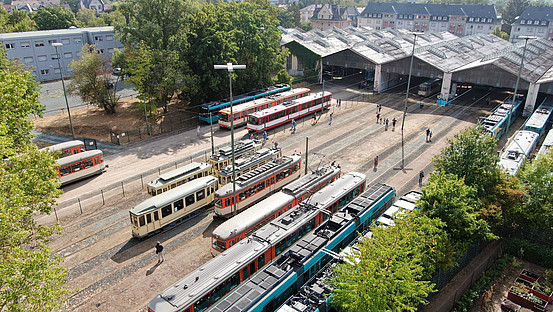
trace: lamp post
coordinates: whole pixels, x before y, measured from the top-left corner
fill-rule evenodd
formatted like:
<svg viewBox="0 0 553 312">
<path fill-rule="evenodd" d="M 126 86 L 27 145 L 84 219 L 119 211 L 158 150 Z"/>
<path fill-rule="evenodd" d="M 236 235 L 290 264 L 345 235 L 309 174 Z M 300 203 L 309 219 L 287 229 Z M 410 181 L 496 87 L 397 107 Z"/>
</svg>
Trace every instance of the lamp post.
<svg viewBox="0 0 553 312">
<path fill-rule="evenodd" d="M 61 66 L 60 59 L 60 55 L 58 51 L 58 47 L 64 46 L 63 45 L 62 43 L 55 42 L 51 44 L 53 45 L 51 46 L 55 47 L 58 63 L 58 66 L 60 70 L 60 75 L 62 83 L 64 94 L 66 106 L 68 113 L 70 125 L 71 126 L 72 138 L 75 139 L 75 135 L 71 117 L 70 110 L 67 97 L 65 85 L 63 75 L 63 70 Z"/>
<path fill-rule="evenodd" d="M 234 117 L 233 113 L 232 82 L 232 72 L 236 69 L 246 69 L 246 65 L 233 65 L 232 63 L 228 63 L 225 65 L 214 65 L 214 69 L 225 69 L 229 72 L 230 108 L 231 130 L 231 152 L 232 172 L 233 194 L 233 215 L 236 215 L 237 211 L 236 206 L 237 199 L 236 192 L 236 184 L 235 161 L 235 156 L 234 133 L 234 125 L 233 121 Z"/>
<path fill-rule="evenodd" d="M 511 105 L 509 109 L 507 124 L 505 132 L 506 133 L 508 132 L 511 121 L 512 110 L 516 102 L 516 98 L 521 74 L 524 62 L 524 59 L 526 51 L 527 43 L 529 39 L 534 39 L 537 37 L 531 36 L 521 36 L 517 37 L 525 40 L 521 62 L 518 73 L 516 82 L 513 96 Z"/>
<path fill-rule="evenodd" d="M 406 95 L 403 114 L 402 120 L 401 131 L 401 146 L 402 152 L 401 169 L 405 169 L 404 147 L 404 126 L 407 108 L 408 100 L 408 96 L 410 87 L 412 71 L 414 57 L 415 49 L 417 34 L 413 32 L 414 38 L 410 63 L 409 73 L 407 87 Z"/>
</svg>

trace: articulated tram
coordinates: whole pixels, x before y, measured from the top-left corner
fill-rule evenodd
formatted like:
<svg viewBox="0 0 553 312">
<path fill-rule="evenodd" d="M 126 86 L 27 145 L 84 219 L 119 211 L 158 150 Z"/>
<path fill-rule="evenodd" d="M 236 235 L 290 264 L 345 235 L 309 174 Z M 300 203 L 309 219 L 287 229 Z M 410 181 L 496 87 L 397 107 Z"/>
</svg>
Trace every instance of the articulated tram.
<svg viewBox="0 0 553 312">
<path fill-rule="evenodd" d="M 215 256 L 231 247 L 276 218 L 308 198 L 314 193 L 331 183 L 340 177 L 341 168 L 333 165 L 321 168 L 294 181 L 283 187 L 281 191 L 266 198 L 246 210 L 226 221 L 216 228 L 212 234 L 212 255 Z"/>
<path fill-rule="evenodd" d="M 259 132 L 271 129 L 289 122 L 293 119 L 297 119 L 331 107 L 331 101 L 332 93 L 325 91 L 323 96 L 322 92 L 315 93 L 308 96 L 297 99 L 290 102 L 275 106 L 249 115 L 248 120 L 247 129 L 250 131 Z"/>
<path fill-rule="evenodd" d="M 184 166 L 163 174 L 159 176 L 156 180 L 152 181 L 147 184 L 147 191 L 150 196 L 155 196 L 198 178 L 207 176 L 211 174 L 212 170 L 211 164 L 200 162 L 193 162 Z"/>
<path fill-rule="evenodd" d="M 83 142 L 79 140 L 71 140 L 73 141 L 69 141 L 53 145 L 41 149 L 38 151 L 43 151 L 58 152 L 60 153 L 59 158 L 61 158 L 73 155 L 84 152 L 85 150 L 85 146 Z"/>
<path fill-rule="evenodd" d="M 147 199 L 129 211 L 132 228 L 132 236 L 139 238 L 144 237 L 155 232 L 172 223 L 190 215 L 195 212 L 213 203 L 216 190 L 218 186 L 218 179 L 212 176 L 208 176 L 195 179 L 185 184 L 178 186 L 159 195 Z"/>
<path fill-rule="evenodd" d="M 257 151 L 251 153 L 235 160 L 234 169 L 236 178 L 240 177 L 241 175 L 256 169 L 261 166 L 277 158 L 282 157 L 282 153 L 280 147 L 279 149 L 276 145 L 270 148 L 263 148 Z M 224 185 L 232 182 L 233 172 L 233 168 L 232 163 L 218 173 L 219 181 L 220 185 Z"/>
<path fill-rule="evenodd" d="M 59 166 L 58 170 L 59 174 L 59 180 L 62 186 L 95 175 L 103 173 L 106 166 L 103 159 L 103 153 L 99 150 L 88 151 L 80 152 L 76 154 L 58 159 L 57 162 Z"/>
<path fill-rule="evenodd" d="M 276 159 L 254 170 L 242 175 L 236 179 L 236 196 L 233 192 L 233 183 L 229 183 L 219 188 L 215 195 L 215 214 L 222 217 L 229 217 L 238 212 L 245 209 L 265 197 L 266 195 L 274 193 L 288 183 L 298 178 L 301 174 L 301 156 L 297 155 L 292 155 Z M 237 211 L 233 212 L 234 206 L 234 198 L 237 198 L 236 207 Z"/>
<path fill-rule="evenodd" d="M 198 268 L 153 298 L 148 305 L 148 312 L 172 312 L 176 311 L 191 312 L 199 312 L 218 302 L 224 296 L 275 259 L 286 252 L 294 243 L 310 233 L 328 218 L 328 211 L 335 211 L 342 208 L 363 192 L 365 188 L 366 178 L 364 174 L 354 172 L 345 175 L 313 195 L 310 204 L 303 202 L 295 209 L 290 210 L 257 231 L 247 239 L 243 240 Z"/>
<path fill-rule="evenodd" d="M 248 116 L 249 114 L 293 100 L 299 98 L 309 95 L 310 89 L 306 88 L 297 88 L 294 89 L 271 95 L 265 98 L 254 100 L 241 104 L 233 106 L 233 112 L 234 118 L 233 123 L 234 127 L 246 125 Z M 221 128 L 230 129 L 231 125 L 230 108 L 225 108 L 219 111 L 219 116 L 218 123 Z"/>
<path fill-rule="evenodd" d="M 212 166 L 212 171 L 213 175 L 218 176 L 220 171 L 224 169 L 231 164 L 232 156 L 232 147 L 229 143 L 229 145 L 219 148 L 217 153 L 210 156 L 209 162 Z M 240 157 L 256 151 L 262 148 L 262 144 L 260 141 L 247 139 L 235 142 L 234 150 L 235 158 L 236 159 Z"/>
<path fill-rule="evenodd" d="M 483 132 L 498 139 L 500 139 L 505 132 L 507 128 L 507 126 L 511 126 L 516 120 L 521 113 L 523 105 L 523 96 L 517 97 L 518 99 L 514 105 L 512 103 L 512 97 L 511 97 L 505 101 L 495 109 L 493 113 L 484 118 L 480 121 L 480 125 Z"/>
</svg>

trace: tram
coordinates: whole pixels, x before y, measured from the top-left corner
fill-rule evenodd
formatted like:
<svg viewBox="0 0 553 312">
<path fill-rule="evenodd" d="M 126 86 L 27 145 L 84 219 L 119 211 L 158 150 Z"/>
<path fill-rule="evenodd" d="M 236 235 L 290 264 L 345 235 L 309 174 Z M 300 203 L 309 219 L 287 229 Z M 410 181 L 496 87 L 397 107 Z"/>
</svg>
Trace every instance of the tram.
<svg viewBox="0 0 553 312">
<path fill-rule="evenodd" d="M 547 98 L 540 105 L 532 114 L 524 124 L 524 130 L 532 131 L 536 133 L 540 136 L 544 133 L 551 117 L 553 110 L 553 103 L 547 102 Z"/>
<path fill-rule="evenodd" d="M 226 221 L 216 228 L 212 233 L 212 255 L 215 256 L 231 247 L 285 212 L 294 207 L 322 188 L 339 178 L 341 171 L 340 167 L 331 165 L 321 168 L 294 181 L 283 187 L 281 191 L 266 198 L 244 211 Z"/>
<path fill-rule="evenodd" d="M 282 153 L 280 148 L 276 145 L 270 148 L 263 148 L 257 151 L 250 153 L 249 156 L 244 156 L 237 159 L 235 161 L 234 169 L 236 178 L 240 177 L 241 175 L 256 169 L 261 166 L 277 158 L 282 157 Z M 225 168 L 218 173 L 219 181 L 220 185 L 224 185 L 232 182 L 233 172 L 232 163 Z"/>
<path fill-rule="evenodd" d="M 313 278 L 294 295 L 289 298 L 276 312 L 320 312 L 332 310 L 332 289 L 330 282 L 334 275 L 332 267 L 339 259 L 333 258 L 328 265 L 327 265 L 320 271 Z M 396 207 L 410 211 L 414 210 L 416 201 L 420 198 L 422 194 L 416 191 L 411 191 L 400 198 L 391 208 Z M 351 263 L 346 256 L 353 253 L 354 250 L 359 252 L 360 250 L 358 243 L 363 237 L 368 238 L 372 237 L 372 233 L 368 232 L 363 236 L 357 238 L 339 254 L 344 261 Z"/>
<path fill-rule="evenodd" d="M 331 105 L 331 101 L 332 93 L 325 91 L 324 94 L 320 92 L 298 99 L 257 112 L 249 114 L 247 128 L 250 131 L 259 132 L 273 128 L 289 122 L 293 119 L 296 119 L 329 108 Z"/>
<path fill-rule="evenodd" d="M 237 105 L 233 106 L 233 112 L 234 118 L 233 123 L 234 127 L 239 127 L 247 124 L 247 118 L 249 114 L 293 100 L 309 95 L 310 89 L 306 88 L 297 88 L 286 91 L 268 96 L 268 97 L 250 101 Z M 219 111 L 218 123 L 220 128 L 230 129 L 231 125 L 230 108 L 224 108 Z"/>
<path fill-rule="evenodd" d="M 314 194 L 310 205 L 304 202 L 296 209 L 290 210 L 257 231 L 249 238 L 241 241 L 195 270 L 153 298 L 148 305 L 148 312 L 167 312 L 182 311 L 187 312 L 204 311 L 251 276 L 282 254 L 294 243 L 311 232 L 328 218 L 326 211 L 334 210 L 330 207 L 337 207 L 342 208 L 364 191 L 367 177 L 363 174 L 353 172 L 344 175 L 334 183 Z"/>
<path fill-rule="evenodd" d="M 538 153 L 538 155 L 542 155 L 546 153 L 553 145 L 553 129 L 551 130 L 550 130 L 543 141 Z"/>
<path fill-rule="evenodd" d="M 232 157 L 232 146 L 229 145 L 219 148 L 218 152 L 214 154 L 209 157 L 209 162 L 212 166 L 212 174 L 218 177 L 220 171 L 227 167 L 231 163 Z M 235 156 L 235 160 L 240 157 L 256 151 L 262 148 L 262 144 L 260 141 L 247 139 L 235 142 L 234 151 Z"/>
<path fill-rule="evenodd" d="M 235 288 L 232 292 L 224 297 L 207 310 L 219 312 L 244 311 L 260 312 L 265 311 L 274 311 L 302 286 L 319 272 L 333 257 L 327 255 L 336 253 L 357 239 L 358 235 L 368 228 L 374 217 L 378 215 L 377 211 L 382 211 L 391 206 L 395 195 L 395 188 L 384 184 L 375 184 L 369 188 L 361 195 L 346 206 L 340 209 L 323 224 L 299 240 L 290 247 L 287 252 L 251 277 L 248 281 Z"/>
<path fill-rule="evenodd" d="M 160 175 L 156 180 L 147 183 L 147 191 L 149 196 L 155 196 L 188 182 L 194 179 L 207 176 L 211 174 L 212 168 L 211 164 L 200 162 L 193 162 L 182 167 Z"/>
<path fill-rule="evenodd" d="M 73 140 L 53 145 L 43 148 L 39 149 L 39 151 L 59 152 L 59 158 L 61 158 L 76 154 L 81 153 L 85 151 L 85 146 L 83 142 L 79 140 Z"/>
<path fill-rule="evenodd" d="M 526 130 L 522 130 L 517 132 L 513 141 L 509 144 L 500 158 L 499 165 L 510 175 L 516 175 L 519 170 L 528 156 L 529 158 L 536 148 L 539 138 L 539 134 L 535 132 Z"/>
<path fill-rule="evenodd" d="M 274 193 L 288 183 L 298 178 L 301 174 L 301 156 L 296 155 L 286 156 L 274 160 L 254 170 L 242 175 L 236 179 L 236 194 L 233 193 L 233 183 L 229 183 L 219 188 L 215 195 L 215 214 L 222 217 L 231 217 L 235 205 L 237 210 L 236 213 L 243 210 L 265 197 L 266 195 Z M 234 198 L 238 199 L 234 206 Z"/>
<path fill-rule="evenodd" d="M 218 101 L 214 101 L 207 103 L 201 105 L 200 109 L 199 120 L 203 122 L 210 123 L 216 123 L 218 120 L 218 114 L 219 110 L 230 106 L 230 100 L 229 98 Z M 234 96 L 232 104 L 235 105 L 270 95 L 289 90 L 290 86 L 287 84 L 278 84 L 274 86 L 240 95 Z"/>
<path fill-rule="evenodd" d="M 511 97 L 505 101 L 496 108 L 493 113 L 488 116 L 480 121 L 480 125 L 484 133 L 492 136 L 496 138 L 496 139 L 500 139 L 505 132 L 507 127 L 507 124 L 512 125 L 520 115 L 522 111 L 523 105 L 524 100 L 522 96 L 520 97 L 517 96 L 518 99 L 514 105 L 512 103 L 512 97 Z"/>
<path fill-rule="evenodd" d="M 185 184 L 178 186 L 159 195 L 147 199 L 130 210 L 130 219 L 132 227 L 132 236 L 139 238 L 144 237 L 160 230 L 164 227 L 187 216 L 200 209 L 213 203 L 215 194 L 218 184 L 217 178 L 212 176 L 208 176 L 195 179 Z"/>
<path fill-rule="evenodd" d="M 103 159 L 103 153 L 99 150 L 88 151 L 80 152 L 76 154 L 58 159 L 57 162 L 59 166 L 58 170 L 59 174 L 59 180 L 62 186 L 84 179 L 91 176 L 103 173 L 106 166 Z"/>
<path fill-rule="evenodd" d="M 419 85 L 418 94 L 418 95 L 426 97 L 428 97 L 440 91 L 441 87 L 441 79 L 434 79 L 425 82 Z"/>
</svg>

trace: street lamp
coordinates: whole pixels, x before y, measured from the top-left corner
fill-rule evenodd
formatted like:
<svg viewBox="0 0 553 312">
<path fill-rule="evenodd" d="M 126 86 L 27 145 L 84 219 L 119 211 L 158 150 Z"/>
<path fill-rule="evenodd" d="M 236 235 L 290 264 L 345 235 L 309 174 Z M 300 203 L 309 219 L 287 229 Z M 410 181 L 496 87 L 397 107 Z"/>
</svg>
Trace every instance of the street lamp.
<svg viewBox="0 0 553 312">
<path fill-rule="evenodd" d="M 405 168 L 404 163 L 405 165 L 404 150 L 404 126 L 407 108 L 408 100 L 408 96 L 410 87 L 412 71 L 414 57 L 415 49 L 417 34 L 413 32 L 414 38 L 412 50 L 412 53 L 410 62 L 410 66 L 408 79 L 406 95 L 403 114 L 402 120 L 401 131 L 401 144 L 402 154 L 401 169 Z"/>
<path fill-rule="evenodd" d="M 232 82 L 232 72 L 236 69 L 246 69 L 246 65 L 233 65 L 232 63 L 228 63 L 225 65 L 214 65 L 214 69 L 225 69 L 228 71 L 229 75 L 230 99 L 230 109 L 231 131 L 231 150 L 232 172 L 233 194 L 233 215 L 236 215 L 237 211 L 236 204 L 237 200 L 236 195 L 236 184 L 235 161 L 235 156 L 234 133 L 234 125 L 233 121 L 234 117 L 233 113 Z"/>
<path fill-rule="evenodd" d="M 538 37 L 532 36 L 520 36 L 517 38 L 524 39 L 525 41 L 521 62 L 519 69 L 515 86 L 514 94 L 512 100 L 511 107 L 510 105 L 509 111 L 506 129 L 505 133 L 507 133 L 511 122 L 511 118 L 512 110 L 516 102 L 516 98 L 521 74 L 524 62 L 524 59 L 526 51 L 527 43 L 529 39 L 534 39 Z"/>
<path fill-rule="evenodd" d="M 64 45 L 61 43 L 55 42 L 51 44 L 53 45 L 51 46 L 55 47 L 58 63 L 58 66 L 60 70 L 60 75 L 62 83 L 62 85 L 64 93 L 65 101 L 68 113 L 71 129 L 72 134 L 72 138 L 75 139 L 75 135 L 71 117 L 70 110 L 67 97 L 65 85 L 63 76 L 63 72 L 60 61 L 60 55 L 58 51 L 58 47 L 60 47 Z"/>
</svg>

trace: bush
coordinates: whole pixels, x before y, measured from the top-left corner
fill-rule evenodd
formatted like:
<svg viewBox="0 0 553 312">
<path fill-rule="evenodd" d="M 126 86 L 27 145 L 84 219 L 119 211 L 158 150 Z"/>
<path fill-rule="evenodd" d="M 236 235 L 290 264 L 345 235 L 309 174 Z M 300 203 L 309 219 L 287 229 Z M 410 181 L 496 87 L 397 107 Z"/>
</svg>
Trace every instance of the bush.
<svg viewBox="0 0 553 312">
<path fill-rule="evenodd" d="M 507 241 L 506 247 L 505 251 L 512 255 L 536 264 L 543 266 L 547 268 L 553 268 L 553 249 L 524 239 L 518 238 L 512 238 Z"/>
</svg>

